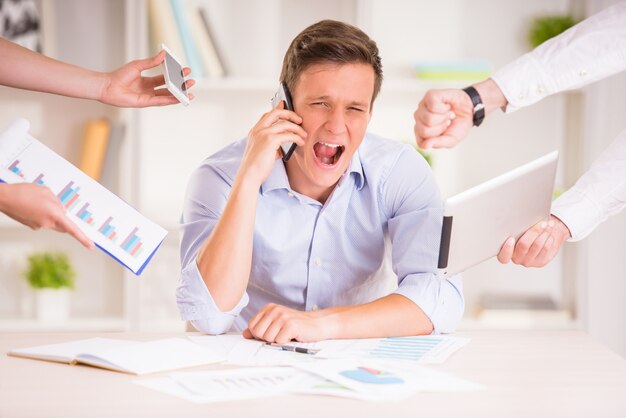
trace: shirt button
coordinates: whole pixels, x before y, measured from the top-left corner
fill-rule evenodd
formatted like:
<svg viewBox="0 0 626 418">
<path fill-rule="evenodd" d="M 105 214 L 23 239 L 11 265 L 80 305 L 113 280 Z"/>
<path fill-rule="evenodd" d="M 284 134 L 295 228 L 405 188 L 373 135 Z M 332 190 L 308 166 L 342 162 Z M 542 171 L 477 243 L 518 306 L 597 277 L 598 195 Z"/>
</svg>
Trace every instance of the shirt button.
<svg viewBox="0 0 626 418">
<path fill-rule="evenodd" d="M 539 94 L 543 94 L 545 91 L 543 87 L 544 86 L 539 85 L 537 88 L 537 93 Z"/>
<path fill-rule="evenodd" d="M 579 73 L 579 76 L 584 77 L 588 75 L 588 74 L 587 70 L 583 70 L 585 69 L 581 70 Z"/>
<path fill-rule="evenodd" d="M 288 196 L 290 197 L 294 197 L 294 194 L 292 192 L 288 192 Z"/>
<path fill-rule="evenodd" d="M 317 305 L 313 305 L 312 307 L 312 311 L 317 311 L 319 309 Z"/>
<path fill-rule="evenodd" d="M 518 100 L 523 100 L 527 97 L 525 95 L 521 94 L 518 96 Z"/>
<path fill-rule="evenodd" d="M 316 266 L 320 266 L 321 264 L 321 259 L 318 257 L 314 259 L 314 263 Z"/>
</svg>

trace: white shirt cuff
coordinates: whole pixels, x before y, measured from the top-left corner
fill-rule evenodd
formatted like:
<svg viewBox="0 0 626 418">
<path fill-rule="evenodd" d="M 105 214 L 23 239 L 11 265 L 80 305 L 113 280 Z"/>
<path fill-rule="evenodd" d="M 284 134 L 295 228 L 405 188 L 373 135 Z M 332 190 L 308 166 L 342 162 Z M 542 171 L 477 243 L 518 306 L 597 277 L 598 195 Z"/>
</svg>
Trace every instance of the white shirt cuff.
<svg viewBox="0 0 626 418">
<path fill-rule="evenodd" d="M 594 201 L 584 194 L 574 189 L 570 189 L 557 198 L 552 204 L 551 213 L 562 221 L 568 228 L 572 236 L 568 241 L 578 241 L 586 237 L 598 224 L 602 222 L 605 218 L 601 209 Z"/>
</svg>

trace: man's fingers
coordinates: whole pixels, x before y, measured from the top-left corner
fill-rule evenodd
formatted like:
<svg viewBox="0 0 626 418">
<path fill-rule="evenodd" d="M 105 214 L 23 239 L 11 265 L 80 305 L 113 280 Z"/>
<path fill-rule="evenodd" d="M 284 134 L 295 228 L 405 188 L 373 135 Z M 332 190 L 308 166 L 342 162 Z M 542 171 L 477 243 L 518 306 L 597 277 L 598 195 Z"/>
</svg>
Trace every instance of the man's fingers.
<svg viewBox="0 0 626 418">
<path fill-rule="evenodd" d="M 539 235 L 534 241 L 531 245 L 525 257 L 526 262 L 532 263 L 533 261 L 544 247 L 547 241 L 550 237 L 550 230 L 544 230 L 544 232 Z"/>
<path fill-rule="evenodd" d="M 425 109 L 419 109 L 415 114 L 416 119 L 424 125 L 428 127 L 435 126 L 443 124 L 448 124 L 449 126 L 449 121 L 455 117 L 455 113 L 451 112 L 437 113 L 429 112 Z"/>
<path fill-rule="evenodd" d="M 451 148 L 457 145 L 461 141 L 454 136 L 450 135 L 442 135 L 442 136 L 431 138 L 425 139 L 422 143 L 421 147 L 424 149 L 437 148 Z"/>
<path fill-rule="evenodd" d="M 524 259 L 530 248 L 532 244 L 543 231 L 545 228 L 542 226 L 539 227 L 535 226 L 526 231 L 517 241 L 513 255 L 513 262 L 518 263 Z"/>
<path fill-rule="evenodd" d="M 247 339 L 254 339 L 254 337 L 251 332 L 249 328 L 247 328 L 242 332 L 242 336 Z"/>
<path fill-rule="evenodd" d="M 505 264 L 509 263 L 511 261 L 513 253 L 515 246 L 515 240 L 513 237 L 509 237 L 505 242 L 501 248 L 500 252 L 498 254 L 497 258 L 500 263 Z"/>
<path fill-rule="evenodd" d="M 423 99 L 423 103 L 426 109 L 431 112 L 436 113 L 445 114 L 451 110 L 450 102 L 452 97 L 451 95 L 452 90 L 429 90 L 426 94 Z"/>
<path fill-rule="evenodd" d="M 261 122 L 261 126 L 268 127 L 273 125 L 280 120 L 287 120 L 292 122 L 298 125 L 302 123 L 302 118 L 293 111 L 277 108 L 267 113 L 262 117 Z"/>
</svg>

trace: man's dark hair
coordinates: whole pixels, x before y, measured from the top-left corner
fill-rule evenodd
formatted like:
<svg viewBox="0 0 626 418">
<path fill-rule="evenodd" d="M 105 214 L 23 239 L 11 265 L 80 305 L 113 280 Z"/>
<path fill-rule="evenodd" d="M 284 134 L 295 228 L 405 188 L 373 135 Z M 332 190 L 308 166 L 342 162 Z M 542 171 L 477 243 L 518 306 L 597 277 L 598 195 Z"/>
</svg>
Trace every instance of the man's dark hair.
<svg viewBox="0 0 626 418">
<path fill-rule="evenodd" d="M 289 90 L 293 91 L 301 73 L 314 64 L 327 63 L 343 64 L 360 63 L 371 65 L 374 71 L 375 78 L 372 103 L 379 93 L 383 78 L 382 65 L 377 46 L 373 40 L 359 28 L 343 22 L 331 20 L 323 20 L 306 28 L 294 38 L 286 52 L 280 77 L 281 81 L 286 83 Z"/>
</svg>

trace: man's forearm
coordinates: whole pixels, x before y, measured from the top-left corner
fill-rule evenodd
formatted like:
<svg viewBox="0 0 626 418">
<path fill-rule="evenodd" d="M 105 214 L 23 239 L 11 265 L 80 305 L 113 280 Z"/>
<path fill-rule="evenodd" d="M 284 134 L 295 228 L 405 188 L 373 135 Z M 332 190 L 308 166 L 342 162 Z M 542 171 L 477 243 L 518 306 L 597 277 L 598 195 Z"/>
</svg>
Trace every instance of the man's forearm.
<svg viewBox="0 0 626 418">
<path fill-rule="evenodd" d="M 366 304 L 351 306 L 334 307 L 321 311 L 320 315 L 326 318 L 328 325 L 328 339 L 367 338 L 379 338 L 393 336 L 409 336 L 430 334 L 433 330 L 433 324 L 420 307 L 404 296 L 396 294 L 392 294 Z"/>
<path fill-rule="evenodd" d="M 197 264 L 201 275 L 217 306 L 223 311 L 227 311 L 235 307 L 240 300 L 248 284 L 251 266 L 254 222 L 258 197 L 258 184 L 246 181 L 245 176 L 238 176 L 236 180 L 223 213 L 215 228 L 198 253 Z"/>
</svg>

